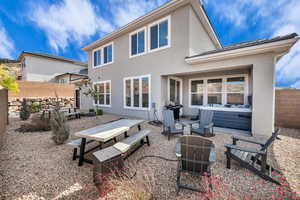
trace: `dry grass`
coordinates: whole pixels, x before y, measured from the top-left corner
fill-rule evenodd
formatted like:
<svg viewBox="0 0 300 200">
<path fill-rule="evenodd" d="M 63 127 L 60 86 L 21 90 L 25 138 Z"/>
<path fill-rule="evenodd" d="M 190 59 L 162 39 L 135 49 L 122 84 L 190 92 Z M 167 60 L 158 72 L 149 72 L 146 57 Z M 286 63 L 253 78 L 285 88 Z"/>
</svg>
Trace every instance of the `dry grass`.
<svg viewBox="0 0 300 200">
<path fill-rule="evenodd" d="M 11 119 L 8 129 L 7 139 L 0 153 L 0 199 L 99 199 L 99 194 L 93 182 L 92 166 L 88 164 L 78 168 L 78 162 L 72 161 L 72 148 L 65 145 L 56 146 L 51 139 L 51 132 L 35 132 L 23 134 L 16 132 L 15 129 L 19 127 L 21 123 L 19 119 Z M 160 128 L 144 123 L 141 128 L 149 128 L 153 130 L 150 136 L 151 147 L 146 145 L 133 154 L 128 160 L 140 174 L 147 174 L 155 180 L 151 181 L 151 191 L 154 199 L 204 199 L 203 195 L 191 191 L 181 190 L 178 196 L 176 194 L 176 176 L 177 164 L 173 162 L 167 162 L 162 160 L 149 158 L 141 161 L 137 165 L 135 161 L 144 155 L 161 155 L 171 159 L 175 159 L 175 145 L 178 137 L 172 137 L 169 142 L 165 136 L 160 134 Z M 233 162 L 230 170 L 226 168 L 225 150 L 223 144 L 231 142 L 231 135 L 218 133 L 212 139 L 216 146 L 217 161 L 213 168 L 213 173 L 214 177 L 222 177 L 222 182 L 227 186 L 229 191 L 240 197 L 251 197 L 251 199 L 272 199 L 272 195 L 280 196 L 278 186 L 271 183 L 265 182 L 260 178 Z M 285 188 L 290 189 L 294 192 L 300 191 L 300 173 L 299 169 L 300 161 L 299 153 L 300 145 L 300 131 L 293 129 L 283 129 L 280 136 L 281 140 L 276 140 L 269 150 L 269 161 L 276 168 L 280 170 L 286 180 L 286 184 Z M 73 134 L 78 131 L 92 127 L 119 118 L 119 116 L 109 115 L 104 115 L 96 119 L 95 117 L 72 120 L 68 122 L 71 132 L 71 140 Z M 139 188 L 144 180 L 141 177 L 138 179 L 119 181 L 123 179 L 111 180 L 116 185 L 121 185 L 106 197 L 113 199 L 118 197 L 109 195 L 118 194 L 133 196 L 132 192 L 136 192 L 135 188 Z M 138 130 L 134 127 L 129 133 L 129 136 Z M 145 186 L 141 191 L 137 191 L 138 194 L 148 190 Z M 202 179 L 192 179 L 196 182 L 200 182 Z"/>
</svg>

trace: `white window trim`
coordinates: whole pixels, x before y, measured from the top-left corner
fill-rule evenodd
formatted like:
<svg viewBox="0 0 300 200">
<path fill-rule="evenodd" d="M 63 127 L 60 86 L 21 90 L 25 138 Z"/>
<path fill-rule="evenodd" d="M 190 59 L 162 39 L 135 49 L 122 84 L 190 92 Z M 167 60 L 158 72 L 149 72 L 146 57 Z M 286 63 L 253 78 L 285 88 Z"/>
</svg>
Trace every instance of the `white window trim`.
<svg viewBox="0 0 300 200">
<path fill-rule="evenodd" d="M 183 100 L 183 79 L 177 77 L 171 76 L 169 76 L 167 80 L 168 82 L 167 86 L 168 88 L 167 87 L 168 92 L 167 90 L 168 96 L 168 102 L 170 102 L 170 79 L 172 79 L 180 82 L 180 95 L 179 93 L 180 97 L 180 102 L 178 103 L 182 104 Z"/>
<path fill-rule="evenodd" d="M 244 98 L 244 105 L 248 105 L 248 96 L 249 92 L 248 81 L 248 74 L 238 74 L 234 75 L 228 75 L 212 77 L 198 78 L 189 79 L 189 85 L 188 89 L 189 97 L 189 108 L 200 108 L 207 107 L 208 105 L 208 100 L 207 81 L 209 79 L 222 79 L 222 103 L 223 105 L 227 104 L 227 78 L 242 77 L 246 78 L 245 79 Z M 191 82 L 194 80 L 203 80 L 204 82 L 203 104 L 204 105 L 199 106 L 195 105 L 191 105 Z"/>
<path fill-rule="evenodd" d="M 104 104 L 99 104 L 99 98 L 98 100 L 98 104 L 95 104 L 95 101 L 93 101 L 94 106 L 107 107 L 111 107 L 112 103 L 111 101 L 112 97 L 112 91 L 111 93 L 112 89 L 111 80 L 104 80 L 106 81 L 102 81 L 94 82 L 93 85 L 97 85 L 103 83 L 104 83 Z M 110 103 L 108 106 L 106 103 L 106 95 L 109 94 L 110 94 Z M 110 85 L 110 89 L 109 93 L 107 93 L 106 88 L 106 83 L 109 83 Z"/>
<path fill-rule="evenodd" d="M 147 26 L 143 27 L 137 30 L 130 33 L 129 36 L 129 58 L 132 58 L 137 57 L 143 55 L 145 55 L 146 54 L 148 49 L 147 48 L 147 27 L 145 27 Z M 144 31 L 144 52 L 142 53 L 138 53 L 135 55 L 131 55 L 132 46 L 131 45 L 131 38 L 132 38 L 131 36 L 138 33 L 138 32 L 142 32 L 140 31 Z"/>
<path fill-rule="evenodd" d="M 150 53 L 162 50 L 168 48 L 172 47 L 171 46 L 171 16 L 169 15 L 156 21 L 148 25 L 148 52 Z M 168 20 L 168 45 L 154 49 L 151 50 L 151 35 L 150 28 L 155 25 L 157 25 L 161 22 L 166 20 Z M 159 27 L 158 29 L 158 35 L 159 33 Z M 158 44 L 159 42 L 159 37 L 158 39 Z"/>
<path fill-rule="evenodd" d="M 92 53 L 92 66 L 93 68 L 97 68 L 112 64 L 113 64 L 114 60 L 114 43 L 113 41 L 111 42 L 106 44 L 93 50 Z M 111 45 L 112 45 L 112 61 L 107 63 L 104 63 L 104 48 L 110 45 Z M 101 50 L 101 56 L 100 54 L 101 60 L 101 61 L 100 65 L 94 66 L 94 52 L 98 50 Z"/>
<path fill-rule="evenodd" d="M 151 108 L 151 75 L 140 75 L 142 76 L 128 77 L 123 78 L 123 103 L 124 109 L 141 110 L 150 110 Z M 142 78 L 148 78 L 149 82 L 149 97 L 148 101 L 149 103 L 148 108 L 146 108 L 142 107 Z M 133 104 L 133 80 L 135 79 L 139 79 L 139 107 L 134 107 Z M 127 106 L 126 103 L 126 80 L 130 80 L 131 84 L 131 106 Z"/>
<path fill-rule="evenodd" d="M 189 95 L 189 107 L 192 108 L 198 108 L 202 106 L 208 104 L 205 101 L 205 96 L 204 98 L 206 91 L 206 81 L 202 78 L 195 78 L 193 79 L 189 79 L 188 91 Z M 191 89 L 191 82 L 195 80 L 202 80 L 203 82 L 204 88 L 202 93 L 203 95 L 203 105 L 191 105 L 192 94 Z"/>
</svg>

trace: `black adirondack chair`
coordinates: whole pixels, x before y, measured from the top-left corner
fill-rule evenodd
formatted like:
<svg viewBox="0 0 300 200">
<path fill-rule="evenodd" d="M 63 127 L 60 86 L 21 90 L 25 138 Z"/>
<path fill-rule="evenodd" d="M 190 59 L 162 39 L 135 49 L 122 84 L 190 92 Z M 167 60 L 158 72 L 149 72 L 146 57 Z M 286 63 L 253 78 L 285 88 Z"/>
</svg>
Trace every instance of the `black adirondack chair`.
<svg viewBox="0 0 300 200">
<path fill-rule="evenodd" d="M 177 123 L 181 124 L 181 128 L 179 129 L 177 129 L 175 125 L 176 125 L 173 112 L 170 110 L 163 110 L 163 130 L 162 134 L 164 134 L 168 135 L 168 140 L 170 140 L 170 136 L 172 135 L 179 134 L 184 134 L 184 124 L 177 122 Z"/>
<path fill-rule="evenodd" d="M 176 154 L 178 157 L 179 163 L 178 161 L 177 180 L 177 184 L 178 188 L 177 191 L 178 193 L 180 188 L 200 192 L 206 192 L 201 189 L 196 188 L 182 184 L 180 180 L 181 180 L 181 172 L 187 172 L 193 174 L 197 174 L 202 176 L 206 175 L 211 177 L 211 168 L 212 164 L 216 162 L 216 156 L 215 147 L 212 141 L 203 138 L 199 136 L 187 135 L 181 137 L 176 145 Z M 211 183 L 209 187 L 212 187 Z"/>
<path fill-rule="evenodd" d="M 267 164 L 267 151 L 269 146 L 273 143 L 275 139 L 279 139 L 278 136 L 280 129 L 277 129 L 268 140 L 264 143 L 238 137 L 233 136 L 233 143 L 231 144 L 225 144 L 226 149 L 227 149 L 225 153 L 227 158 L 227 168 L 230 169 L 231 165 L 231 159 L 235 160 L 236 161 L 246 168 L 262 178 L 266 180 L 274 183 L 280 185 L 280 183 L 276 180 L 271 177 L 273 169 L 274 170 L 276 170 Z M 242 141 L 242 142 L 255 144 L 260 146 L 260 148 L 255 149 L 239 146 L 237 144 L 238 141 Z M 259 164 L 260 168 L 257 166 Z"/>
</svg>

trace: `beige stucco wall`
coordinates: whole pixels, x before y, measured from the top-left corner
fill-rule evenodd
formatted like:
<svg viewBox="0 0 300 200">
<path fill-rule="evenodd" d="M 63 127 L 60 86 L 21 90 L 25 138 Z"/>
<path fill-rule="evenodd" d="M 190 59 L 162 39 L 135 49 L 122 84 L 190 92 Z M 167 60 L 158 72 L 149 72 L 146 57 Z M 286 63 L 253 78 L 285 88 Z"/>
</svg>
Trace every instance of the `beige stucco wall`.
<svg viewBox="0 0 300 200">
<path fill-rule="evenodd" d="M 195 55 L 200 53 L 200 52 L 212 50 L 216 48 L 207 33 L 198 17 L 192 7 L 189 10 L 189 24 L 188 22 L 189 28 L 189 56 Z"/>
</svg>

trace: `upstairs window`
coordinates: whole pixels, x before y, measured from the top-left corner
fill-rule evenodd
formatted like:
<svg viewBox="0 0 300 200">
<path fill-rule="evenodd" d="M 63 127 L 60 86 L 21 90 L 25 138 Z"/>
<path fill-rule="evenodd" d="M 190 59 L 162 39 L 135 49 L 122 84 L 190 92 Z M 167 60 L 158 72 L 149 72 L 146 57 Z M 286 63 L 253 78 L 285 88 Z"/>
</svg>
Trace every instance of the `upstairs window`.
<svg viewBox="0 0 300 200">
<path fill-rule="evenodd" d="M 165 47 L 165 48 L 170 46 L 170 16 L 167 17 L 162 19 L 157 22 L 154 23 L 149 26 L 150 27 L 149 29 L 150 35 L 149 33 L 150 39 L 150 51 L 154 51 L 153 50 Z"/>
<path fill-rule="evenodd" d="M 113 62 L 113 43 L 111 43 L 109 44 L 104 46 L 97 49 L 93 51 L 93 66 L 96 67 L 102 66 Z"/>
<path fill-rule="evenodd" d="M 144 28 L 142 29 L 137 31 L 130 34 L 130 56 L 134 56 L 139 55 L 145 53 L 146 40 L 145 39 L 146 29 Z"/>
</svg>

